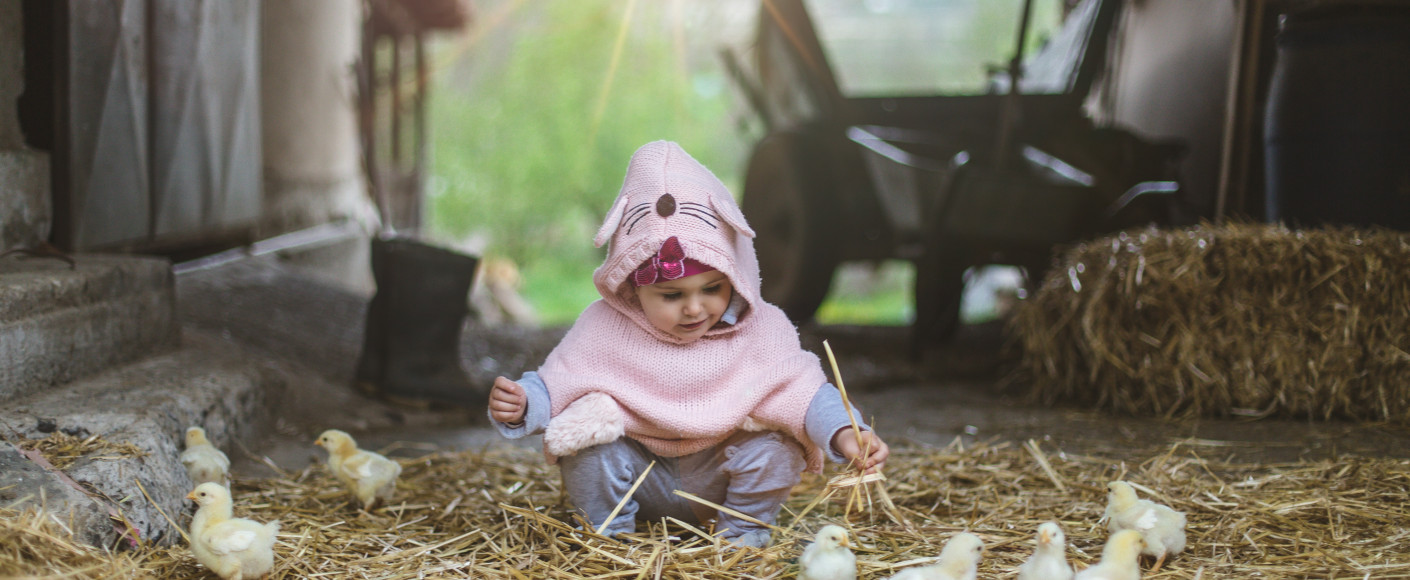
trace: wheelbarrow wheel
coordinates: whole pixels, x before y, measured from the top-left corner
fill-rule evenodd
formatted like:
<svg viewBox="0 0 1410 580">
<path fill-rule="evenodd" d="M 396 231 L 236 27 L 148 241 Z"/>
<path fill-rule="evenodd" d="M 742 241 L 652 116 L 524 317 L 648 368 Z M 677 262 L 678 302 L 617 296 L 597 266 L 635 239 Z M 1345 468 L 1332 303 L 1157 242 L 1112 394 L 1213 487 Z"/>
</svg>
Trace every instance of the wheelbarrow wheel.
<svg viewBox="0 0 1410 580">
<path fill-rule="evenodd" d="M 762 279 L 761 294 L 766 301 L 780 307 L 796 324 L 810 320 L 826 298 L 838 260 L 834 195 L 817 168 L 826 162 L 820 148 L 810 145 L 807 133 L 789 131 L 771 134 L 756 144 L 749 162 L 744 187 L 742 209 L 756 233 L 755 244 Z"/>
</svg>

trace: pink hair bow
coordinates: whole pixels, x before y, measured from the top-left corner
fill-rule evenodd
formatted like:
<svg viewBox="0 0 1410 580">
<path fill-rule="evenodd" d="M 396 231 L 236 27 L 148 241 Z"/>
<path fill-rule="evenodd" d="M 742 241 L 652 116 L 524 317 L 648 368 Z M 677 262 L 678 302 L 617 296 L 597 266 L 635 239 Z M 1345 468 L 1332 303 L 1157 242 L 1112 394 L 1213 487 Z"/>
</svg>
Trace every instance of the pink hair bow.
<svg viewBox="0 0 1410 580">
<path fill-rule="evenodd" d="M 633 281 L 636 286 L 644 286 L 656 283 L 658 279 L 673 280 L 683 277 L 686 271 L 685 254 L 682 246 L 676 237 L 672 236 L 665 241 L 656 256 L 635 271 L 633 275 Z"/>
</svg>

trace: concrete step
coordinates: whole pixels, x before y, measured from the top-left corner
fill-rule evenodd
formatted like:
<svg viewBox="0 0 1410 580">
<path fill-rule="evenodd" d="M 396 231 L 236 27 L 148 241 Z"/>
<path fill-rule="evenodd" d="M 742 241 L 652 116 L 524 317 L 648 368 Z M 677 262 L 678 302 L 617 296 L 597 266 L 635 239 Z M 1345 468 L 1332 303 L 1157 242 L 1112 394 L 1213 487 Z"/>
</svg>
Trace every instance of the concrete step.
<svg viewBox="0 0 1410 580">
<path fill-rule="evenodd" d="M 168 260 L 140 256 L 74 255 L 74 266 L 55 258 L 37 258 L 13 254 L 0 259 L 0 362 L 0 402 L 31 394 L 88 376 L 130 361 L 175 348 L 180 343 L 180 330 L 176 316 L 174 280 Z"/>
<path fill-rule="evenodd" d="M 166 518 L 185 528 L 190 522 L 184 497 L 192 485 L 179 459 L 187 426 L 204 426 L 213 443 L 234 457 L 241 441 L 254 439 L 268 427 L 268 419 L 298 375 L 222 339 L 199 332 L 188 332 L 180 348 L 119 366 L 87 378 L 0 403 L 0 506 L 21 509 L 42 507 L 68 524 L 77 540 L 96 546 L 127 547 L 120 530 L 130 525 L 142 540 L 167 544 L 181 543 L 180 534 Z M 122 451 L 87 452 L 61 471 L 40 464 L 23 455 L 19 447 L 35 448 L 39 441 L 61 433 L 82 440 L 96 435 L 107 443 L 131 446 Z M 110 515 L 118 513 L 126 524 L 115 524 Z"/>
</svg>

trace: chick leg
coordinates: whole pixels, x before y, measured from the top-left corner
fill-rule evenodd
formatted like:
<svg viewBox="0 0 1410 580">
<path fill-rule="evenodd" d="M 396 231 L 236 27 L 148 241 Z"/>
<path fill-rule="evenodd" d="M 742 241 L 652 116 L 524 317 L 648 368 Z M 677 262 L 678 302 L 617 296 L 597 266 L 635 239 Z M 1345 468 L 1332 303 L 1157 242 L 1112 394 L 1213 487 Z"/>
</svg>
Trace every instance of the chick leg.
<svg viewBox="0 0 1410 580">
<path fill-rule="evenodd" d="M 243 580 L 243 572 L 241 563 L 238 560 L 232 561 L 228 560 L 220 562 L 221 565 L 219 570 L 214 570 L 223 580 Z"/>
<path fill-rule="evenodd" d="M 371 513 L 381 502 L 380 498 L 376 497 L 372 497 L 363 503 L 362 508 L 364 512 Z"/>
<path fill-rule="evenodd" d="M 1150 572 L 1153 574 L 1159 571 L 1161 567 L 1166 556 L 1166 555 L 1163 551 L 1157 558 L 1155 563 L 1153 567 Z"/>
</svg>

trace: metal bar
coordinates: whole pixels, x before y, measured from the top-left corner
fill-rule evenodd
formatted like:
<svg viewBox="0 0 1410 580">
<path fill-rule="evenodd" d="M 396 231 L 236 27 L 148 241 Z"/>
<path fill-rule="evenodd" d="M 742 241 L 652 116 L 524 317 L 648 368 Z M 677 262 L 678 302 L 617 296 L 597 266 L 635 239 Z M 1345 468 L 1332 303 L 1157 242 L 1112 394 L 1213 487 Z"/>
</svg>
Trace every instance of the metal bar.
<svg viewBox="0 0 1410 580">
<path fill-rule="evenodd" d="M 414 147 L 413 170 L 419 182 L 425 168 L 427 136 L 426 111 L 426 102 L 429 89 L 429 72 L 425 55 L 425 34 L 418 30 L 412 37 L 414 53 L 414 62 L 417 80 L 413 97 Z"/>
<path fill-rule="evenodd" d="M 389 85 L 392 97 L 392 103 L 389 116 L 391 125 L 390 133 L 391 139 L 391 163 L 394 168 L 400 168 L 402 160 L 401 141 L 401 125 L 400 118 L 402 110 L 401 79 L 401 68 L 402 64 L 401 49 L 401 36 L 391 36 L 391 60 Z"/>
<path fill-rule="evenodd" d="M 1231 206 L 1238 213 L 1245 209 L 1248 181 L 1248 149 L 1260 64 L 1265 0 L 1242 0 L 1239 6 L 1238 19 L 1227 88 L 1219 178 L 1213 218 L 1216 224 L 1222 223 Z"/>
<path fill-rule="evenodd" d="M 421 226 L 422 203 L 424 199 L 423 186 L 427 163 L 428 139 L 426 104 L 429 87 L 429 73 L 425 51 L 425 34 L 419 30 L 412 35 L 414 64 L 417 80 L 413 96 L 413 154 L 412 165 L 404 189 L 407 196 L 408 215 L 403 218 L 410 228 L 418 231 Z"/>
<path fill-rule="evenodd" d="M 377 65 L 376 48 L 377 38 L 372 21 L 371 9 L 367 7 L 364 17 L 361 42 L 361 62 L 358 68 L 359 93 L 358 97 L 360 132 L 364 170 L 367 178 L 367 186 L 377 208 L 381 224 L 381 231 L 392 232 L 391 213 L 382 170 L 376 148 L 377 120 L 376 94 L 377 90 Z"/>
<path fill-rule="evenodd" d="M 1025 41 L 1031 17 L 1032 0 L 1024 0 L 1014 53 L 1009 66 L 1009 90 L 1004 100 L 1000 115 L 994 162 L 996 171 L 1002 173 L 1006 167 L 1010 145 L 1021 111 L 1019 99 L 1019 88 L 1022 78 L 1023 70 L 1022 61 Z"/>
<path fill-rule="evenodd" d="M 771 133 L 775 124 L 769 110 L 761 87 L 748 76 L 739 61 L 738 55 L 730 47 L 724 47 L 719 51 L 721 58 L 730 77 L 745 95 L 746 99 L 764 124 L 764 134 Z"/>
<path fill-rule="evenodd" d="M 352 220 L 339 220 L 284 234 L 214 254 L 174 264 L 172 268 L 173 273 L 179 275 L 195 271 L 209 269 L 244 259 L 295 249 L 304 249 L 323 246 L 358 237 L 363 233 L 363 229 Z"/>
</svg>

